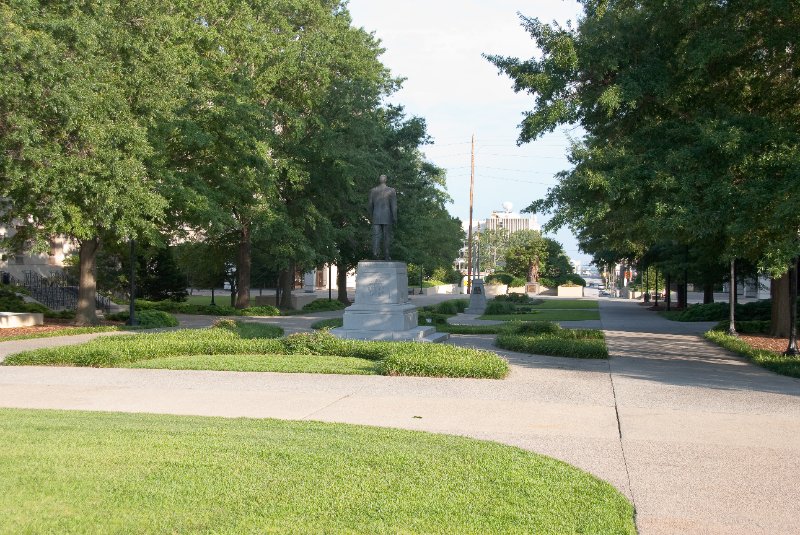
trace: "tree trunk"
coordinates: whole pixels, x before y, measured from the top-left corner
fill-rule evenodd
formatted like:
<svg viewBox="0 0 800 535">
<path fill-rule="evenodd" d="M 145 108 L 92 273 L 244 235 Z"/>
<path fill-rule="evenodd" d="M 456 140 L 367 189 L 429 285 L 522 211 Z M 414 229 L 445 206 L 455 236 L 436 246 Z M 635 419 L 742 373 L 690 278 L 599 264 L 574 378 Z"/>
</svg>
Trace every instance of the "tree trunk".
<svg viewBox="0 0 800 535">
<path fill-rule="evenodd" d="M 240 232 L 237 256 L 237 270 L 236 274 L 237 280 L 237 294 L 235 306 L 238 310 L 249 307 L 250 303 L 251 262 L 252 258 L 251 253 L 251 242 L 250 223 L 243 224 Z"/>
<path fill-rule="evenodd" d="M 685 309 L 687 305 L 686 300 L 686 295 L 685 291 L 686 287 L 686 283 L 678 283 L 677 286 L 677 309 Z"/>
<path fill-rule="evenodd" d="M 789 336 L 790 325 L 789 310 L 790 293 L 789 289 L 790 283 L 790 272 L 786 272 L 781 278 L 772 278 L 770 287 L 771 299 L 771 318 L 770 335 L 785 338 Z"/>
<path fill-rule="evenodd" d="M 96 255 L 100 246 L 100 241 L 97 237 L 87 240 L 80 241 L 79 262 L 79 285 L 77 306 L 75 320 L 76 325 L 96 325 L 100 322 L 96 314 Z"/>
<path fill-rule="evenodd" d="M 704 304 L 709 304 L 714 303 L 714 283 L 706 283 L 703 288 L 704 292 L 703 301 Z"/>
<path fill-rule="evenodd" d="M 337 264 L 337 275 L 336 279 L 337 285 L 337 300 L 347 305 L 351 304 L 348 298 L 347 291 L 347 270 L 344 264 Z"/>
<path fill-rule="evenodd" d="M 280 307 L 286 309 L 292 309 L 292 298 L 291 300 L 295 273 L 295 266 L 294 262 L 291 262 L 288 268 L 283 272 L 280 280 L 281 286 L 281 294 Z"/>
</svg>

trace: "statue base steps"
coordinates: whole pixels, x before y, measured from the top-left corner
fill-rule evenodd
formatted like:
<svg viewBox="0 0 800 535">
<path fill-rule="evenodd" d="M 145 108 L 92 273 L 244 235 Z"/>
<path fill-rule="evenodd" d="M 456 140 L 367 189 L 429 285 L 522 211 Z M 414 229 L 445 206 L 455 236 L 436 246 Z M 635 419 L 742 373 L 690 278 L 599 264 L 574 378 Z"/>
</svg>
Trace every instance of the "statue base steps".
<svg viewBox="0 0 800 535">
<path fill-rule="evenodd" d="M 449 334 L 436 332 L 435 327 L 419 326 L 417 308 L 408 301 L 408 284 L 406 264 L 402 262 L 382 261 L 363 261 L 358 264 L 356 280 L 356 303 L 344 310 L 343 327 L 330 330 L 333 335 L 346 339 L 397 341 L 441 342 L 449 338 Z"/>
</svg>

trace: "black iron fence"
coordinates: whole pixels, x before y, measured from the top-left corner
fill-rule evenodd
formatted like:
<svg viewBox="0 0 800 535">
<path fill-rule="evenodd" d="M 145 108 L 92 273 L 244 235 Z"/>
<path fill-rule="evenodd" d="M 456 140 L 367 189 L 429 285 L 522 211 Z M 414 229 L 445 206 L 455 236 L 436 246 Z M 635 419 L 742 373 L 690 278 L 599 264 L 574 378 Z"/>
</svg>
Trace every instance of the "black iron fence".
<svg viewBox="0 0 800 535">
<path fill-rule="evenodd" d="M 22 279 L 18 279 L 6 272 L 0 273 L 0 280 L 6 284 L 13 284 L 26 288 L 32 298 L 53 310 L 73 310 L 77 308 L 78 298 L 78 284 L 73 278 L 61 271 L 53 271 L 46 276 L 34 271 L 24 271 Z M 96 305 L 99 310 L 109 311 L 112 304 L 111 300 L 101 295 L 96 295 Z"/>
</svg>

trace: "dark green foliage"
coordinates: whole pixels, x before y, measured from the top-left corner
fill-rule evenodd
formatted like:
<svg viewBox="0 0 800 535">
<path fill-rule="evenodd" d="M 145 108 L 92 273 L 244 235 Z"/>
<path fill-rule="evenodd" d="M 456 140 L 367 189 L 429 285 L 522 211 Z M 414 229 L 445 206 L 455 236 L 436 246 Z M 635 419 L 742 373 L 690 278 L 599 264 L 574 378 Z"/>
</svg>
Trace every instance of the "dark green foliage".
<svg viewBox="0 0 800 535">
<path fill-rule="evenodd" d="M 728 350 L 736 353 L 750 360 L 756 364 L 782 375 L 793 377 L 800 377 L 800 358 L 789 356 L 762 349 L 755 349 L 745 342 L 737 338 L 716 330 L 712 330 L 705 333 L 705 338 Z"/>
<path fill-rule="evenodd" d="M 0 285 L 0 311 L 7 312 L 21 312 L 44 313 L 50 312 L 48 308 L 38 303 L 26 303 L 23 298 L 17 295 L 16 291 Z"/>
<path fill-rule="evenodd" d="M 437 331 L 461 335 L 492 335 L 504 332 L 507 328 L 507 324 L 487 325 L 461 325 L 445 323 L 441 324 L 435 324 Z"/>
<path fill-rule="evenodd" d="M 688 322 L 699 321 L 715 321 L 724 320 L 729 317 L 729 305 L 725 302 L 719 302 L 707 304 L 698 304 L 690 305 L 686 310 L 667 314 L 666 317 L 671 320 Z M 749 321 L 770 321 L 771 317 L 771 300 L 761 300 L 737 305 L 736 304 L 735 314 L 736 320 Z M 800 311 L 800 304 L 798 304 L 798 311 Z"/>
<path fill-rule="evenodd" d="M 240 309 L 236 309 L 235 315 L 242 316 L 280 316 L 280 310 L 274 306 L 266 305 L 261 306 L 252 306 Z"/>
<path fill-rule="evenodd" d="M 312 329 L 318 330 L 327 329 L 338 328 L 343 326 L 343 318 L 330 318 L 315 322 L 311 325 Z"/>
<path fill-rule="evenodd" d="M 177 327 L 179 324 L 176 318 L 170 313 L 158 310 L 143 310 L 136 313 L 137 327 L 139 328 L 146 329 L 168 327 Z M 106 319 L 113 321 L 120 321 L 127 322 L 129 318 L 129 311 L 123 311 L 116 313 L 107 315 Z"/>
<path fill-rule="evenodd" d="M 517 304 L 539 305 L 543 303 L 545 300 L 530 297 L 527 294 L 511 292 L 511 293 L 496 296 L 494 300 L 501 302 L 505 301 L 510 303 Z"/>
<path fill-rule="evenodd" d="M 451 266 L 444 267 L 440 266 L 433 270 L 430 275 L 430 279 L 442 281 L 446 284 L 460 284 L 462 278 L 462 274 Z"/>
<path fill-rule="evenodd" d="M 497 272 L 487 276 L 485 280 L 487 284 L 504 284 L 510 287 L 521 287 L 526 285 L 526 279 L 507 273 L 501 272 Z"/>
<path fill-rule="evenodd" d="M 347 305 L 337 300 L 317 299 L 301 307 L 304 312 L 332 311 L 345 309 Z"/>
<path fill-rule="evenodd" d="M 533 321 L 531 322 L 510 322 L 508 325 L 508 332 L 515 334 L 528 335 L 551 334 L 559 332 L 564 330 L 557 323 L 548 321 Z"/>
<path fill-rule="evenodd" d="M 187 276 L 179 267 L 171 247 L 163 247 L 144 251 L 149 254 L 139 254 L 138 261 L 137 297 L 142 297 L 148 300 L 158 301 L 162 300 L 183 301 L 187 296 Z"/>
<path fill-rule="evenodd" d="M 136 306 L 137 310 L 159 310 L 176 314 L 212 315 L 219 316 L 276 316 L 280 315 L 280 311 L 276 308 L 268 305 L 264 306 L 250 307 L 239 309 L 224 305 L 208 305 L 173 301 L 169 300 L 161 301 L 149 301 L 136 299 Z"/>
<path fill-rule="evenodd" d="M 443 314 L 432 312 L 425 310 L 418 310 L 418 325 L 422 326 L 431 325 L 442 325 L 447 323 L 447 319 L 453 315 L 449 314 Z"/>
<path fill-rule="evenodd" d="M 469 301 L 466 299 L 456 299 L 454 300 L 450 300 L 444 301 L 433 306 L 433 312 L 440 314 L 455 315 L 459 313 L 463 313 L 465 309 L 469 307 Z"/>
<path fill-rule="evenodd" d="M 762 320 L 737 321 L 735 323 L 735 328 L 738 333 L 743 334 L 767 334 L 770 332 L 771 322 Z M 726 319 L 721 321 L 713 327 L 713 331 L 727 332 L 729 329 L 730 322 Z"/>
</svg>

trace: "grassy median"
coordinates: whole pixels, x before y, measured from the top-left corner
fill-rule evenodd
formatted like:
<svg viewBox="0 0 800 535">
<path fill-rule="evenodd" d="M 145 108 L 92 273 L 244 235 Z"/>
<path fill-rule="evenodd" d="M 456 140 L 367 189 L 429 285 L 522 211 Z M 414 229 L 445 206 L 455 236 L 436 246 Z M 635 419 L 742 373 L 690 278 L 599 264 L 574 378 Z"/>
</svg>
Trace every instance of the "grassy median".
<svg viewBox="0 0 800 535">
<path fill-rule="evenodd" d="M 441 344 L 410 342 L 374 342 L 338 339 L 328 333 L 298 334 L 279 339 L 283 332 L 279 327 L 263 324 L 220 320 L 213 328 L 124 336 L 106 337 L 79 345 L 34 350 L 9 356 L 3 365 L 55 365 L 78 366 L 214 370 L 225 371 L 264 371 L 320 373 L 406 375 L 440 377 L 503 378 L 508 374 L 508 363 L 501 357 L 492 352 Z"/>
</svg>

